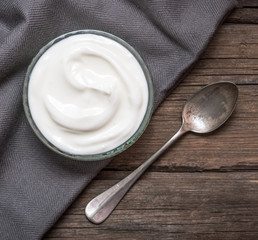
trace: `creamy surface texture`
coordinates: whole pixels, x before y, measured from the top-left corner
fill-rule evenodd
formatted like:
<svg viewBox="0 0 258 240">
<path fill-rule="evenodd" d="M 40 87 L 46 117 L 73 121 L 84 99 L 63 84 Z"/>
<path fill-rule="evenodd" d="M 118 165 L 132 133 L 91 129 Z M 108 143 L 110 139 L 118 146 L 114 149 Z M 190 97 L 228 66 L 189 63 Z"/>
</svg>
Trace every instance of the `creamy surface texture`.
<svg viewBox="0 0 258 240">
<path fill-rule="evenodd" d="M 66 38 L 56 43 L 47 50 L 39 59 L 32 70 L 29 81 L 28 94 L 29 107 L 31 112 L 32 117 L 38 128 L 48 141 L 64 152 L 81 155 L 88 154 L 94 154 L 108 151 L 120 145 L 130 138 L 136 131 L 140 125 L 143 119 L 147 108 L 148 100 L 148 87 L 144 73 L 140 65 L 134 56 L 124 46 L 109 38 L 93 34 L 78 34 Z"/>
</svg>

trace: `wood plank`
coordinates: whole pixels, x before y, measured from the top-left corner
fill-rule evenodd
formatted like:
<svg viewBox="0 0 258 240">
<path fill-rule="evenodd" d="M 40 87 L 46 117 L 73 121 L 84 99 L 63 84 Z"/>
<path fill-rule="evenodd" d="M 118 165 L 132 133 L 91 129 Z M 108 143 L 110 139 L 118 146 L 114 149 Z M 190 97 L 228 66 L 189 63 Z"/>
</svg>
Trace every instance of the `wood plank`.
<svg viewBox="0 0 258 240">
<path fill-rule="evenodd" d="M 217 74 L 206 75 L 201 73 L 197 74 L 192 74 L 192 73 L 185 78 L 180 84 L 180 86 L 189 86 L 193 85 L 198 86 L 203 86 L 208 84 L 211 83 L 219 81 L 230 81 L 235 83 L 240 86 L 241 85 L 257 85 L 258 81 L 258 76 L 253 74 L 241 74 L 237 75 L 233 74 L 229 75 L 228 74 L 222 75 L 219 74 L 219 70 L 215 73 Z M 174 91 L 171 93 L 174 94 Z M 167 100 L 168 99 L 164 100 L 167 101 Z"/>
<path fill-rule="evenodd" d="M 239 7 L 258 7 L 258 0 L 238 0 L 238 3 Z"/>
<path fill-rule="evenodd" d="M 223 24 L 218 30 L 214 37 L 211 41 L 208 47 L 205 51 L 201 57 L 204 58 L 213 58 L 217 59 L 226 58 L 246 58 L 244 59 L 254 58 L 254 59 L 258 58 L 258 30 L 257 25 L 253 24 Z"/>
<path fill-rule="evenodd" d="M 258 1 L 257 3 L 257 8 L 236 8 L 229 16 L 226 20 L 227 23 L 247 23 L 256 24 L 258 23 Z"/>
<path fill-rule="evenodd" d="M 83 237 L 86 239 L 143 239 L 157 239 L 158 236 L 162 239 L 208 239 L 239 239 L 248 237 L 248 239 L 256 239 L 258 232 L 258 193 L 257 189 L 258 185 L 258 177 L 256 173 L 248 172 L 218 173 L 207 172 L 202 174 L 198 173 L 161 173 L 147 172 L 131 190 L 122 201 L 107 221 L 100 225 L 96 225 L 92 224 L 86 220 L 83 211 L 85 205 L 91 198 L 116 182 L 117 178 L 121 178 L 128 174 L 127 172 L 119 172 L 107 171 L 102 173 L 100 177 L 92 182 L 90 186 L 86 189 L 71 207 L 70 209 L 48 234 L 45 239 L 50 238 L 58 239 L 64 237 L 75 239 L 79 239 Z"/>
<path fill-rule="evenodd" d="M 214 37 L 219 37 L 220 40 L 222 44 L 231 43 L 243 43 L 256 44 L 258 41 L 256 37 L 258 33 L 257 26 L 256 24 L 245 24 L 227 23 L 223 23 L 218 29 Z M 217 45 L 217 42 L 212 41 L 209 45 Z"/>
<path fill-rule="evenodd" d="M 258 58 L 256 59 L 200 59 L 192 70 L 190 74 L 199 75 L 209 76 L 212 75 L 244 75 L 250 75 L 258 77 Z M 258 80 L 256 82 L 258 85 Z"/>
</svg>

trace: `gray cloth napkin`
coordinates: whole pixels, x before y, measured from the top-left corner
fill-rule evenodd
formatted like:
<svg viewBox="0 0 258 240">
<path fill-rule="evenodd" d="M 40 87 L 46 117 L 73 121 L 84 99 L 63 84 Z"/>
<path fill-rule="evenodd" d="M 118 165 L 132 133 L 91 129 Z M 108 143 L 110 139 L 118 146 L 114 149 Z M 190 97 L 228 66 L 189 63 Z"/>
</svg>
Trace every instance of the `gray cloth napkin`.
<svg viewBox="0 0 258 240">
<path fill-rule="evenodd" d="M 109 163 L 109 160 L 94 162 L 83 162 L 72 160 L 59 156 L 48 149 L 39 141 L 30 128 L 24 114 L 22 104 L 22 87 L 27 67 L 40 48 L 54 38 L 67 32 L 82 29 L 96 29 L 106 31 L 116 35 L 129 43 L 140 53 L 147 64 L 153 77 L 155 92 L 155 109 L 180 81 L 191 66 L 198 58 L 211 38 L 214 32 L 226 15 L 237 3 L 232 0 L 141 0 L 132 0 L 109 1 L 101 0 L 68 0 L 62 1 L 40 0 L 0 0 L 0 7 L 0 239 L 21 240 L 40 239 L 98 172 Z"/>
</svg>

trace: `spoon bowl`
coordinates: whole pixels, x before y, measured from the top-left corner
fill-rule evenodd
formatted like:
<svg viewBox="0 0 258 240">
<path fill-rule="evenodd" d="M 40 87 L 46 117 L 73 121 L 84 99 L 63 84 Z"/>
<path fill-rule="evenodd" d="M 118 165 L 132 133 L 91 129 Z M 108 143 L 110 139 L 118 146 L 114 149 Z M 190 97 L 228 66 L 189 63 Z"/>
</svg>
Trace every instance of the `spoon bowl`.
<svg viewBox="0 0 258 240">
<path fill-rule="evenodd" d="M 182 125 L 176 134 L 172 137 L 155 153 L 147 160 L 129 175 L 113 186 L 90 201 L 85 208 L 85 214 L 90 221 L 96 224 L 102 223 L 112 212 L 123 197 L 140 176 L 144 173 L 146 169 L 180 137 L 187 132 L 206 133 L 213 131 L 222 125 L 230 116 L 235 108 L 238 96 L 238 90 L 236 85 L 230 82 L 217 82 L 219 83 L 212 84 L 205 87 L 199 91 L 188 100 L 184 107 L 182 114 Z"/>
<path fill-rule="evenodd" d="M 238 89 L 236 85 L 230 82 L 217 82 L 219 83 L 212 84 L 208 86 L 203 88 L 189 99 L 185 105 L 182 114 L 184 129 L 187 130 L 198 133 L 207 133 L 212 131 L 216 129 L 222 125 L 229 117 L 232 113 L 235 107 L 237 101 L 238 95 Z"/>
</svg>

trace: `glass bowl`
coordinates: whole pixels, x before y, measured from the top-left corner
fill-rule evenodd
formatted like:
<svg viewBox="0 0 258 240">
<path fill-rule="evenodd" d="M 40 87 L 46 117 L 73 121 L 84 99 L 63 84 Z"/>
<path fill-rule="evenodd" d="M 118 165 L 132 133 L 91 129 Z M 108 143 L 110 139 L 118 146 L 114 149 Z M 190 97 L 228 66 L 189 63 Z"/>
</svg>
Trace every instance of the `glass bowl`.
<svg viewBox="0 0 258 240">
<path fill-rule="evenodd" d="M 33 59 L 31 63 L 28 68 L 25 78 L 23 88 L 23 105 L 26 116 L 31 127 L 40 140 L 49 148 L 55 152 L 61 155 L 72 159 L 84 161 L 95 161 L 110 158 L 122 152 L 136 142 L 145 130 L 150 120 L 153 110 L 154 91 L 151 76 L 149 71 L 146 65 L 141 57 L 137 51 L 133 47 L 123 40 L 116 36 L 112 34 L 105 32 L 97 30 L 80 30 L 76 31 L 70 32 L 56 38 L 43 47 L 39 52 Z M 113 149 L 108 151 L 95 154 L 82 155 L 76 154 L 72 154 L 59 149 L 47 139 L 41 132 L 38 128 L 32 117 L 30 110 L 28 98 L 28 89 L 30 80 L 30 76 L 35 65 L 41 56 L 52 46 L 58 42 L 64 39 L 77 34 L 93 34 L 102 36 L 108 38 L 117 42 L 123 46 L 130 51 L 132 55 L 136 58 L 142 69 L 146 79 L 148 88 L 148 103 L 146 111 L 143 119 L 139 127 L 135 133 L 126 141 Z"/>
</svg>

